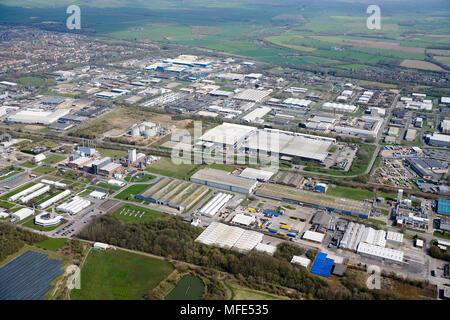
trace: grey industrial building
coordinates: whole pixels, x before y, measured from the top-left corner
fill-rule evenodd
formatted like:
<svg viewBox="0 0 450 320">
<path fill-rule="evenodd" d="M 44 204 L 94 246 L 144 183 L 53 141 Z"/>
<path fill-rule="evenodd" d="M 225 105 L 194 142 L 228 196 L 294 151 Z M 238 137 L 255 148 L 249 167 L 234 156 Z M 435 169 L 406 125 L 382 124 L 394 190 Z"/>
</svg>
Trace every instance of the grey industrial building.
<svg viewBox="0 0 450 320">
<path fill-rule="evenodd" d="M 258 183 L 257 181 L 245 178 L 235 176 L 227 172 L 226 171 L 208 168 L 205 168 L 195 173 L 190 179 L 190 181 L 196 183 L 206 185 L 208 186 L 225 190 L 248 194 L 254 191 Z"/>
</svg>

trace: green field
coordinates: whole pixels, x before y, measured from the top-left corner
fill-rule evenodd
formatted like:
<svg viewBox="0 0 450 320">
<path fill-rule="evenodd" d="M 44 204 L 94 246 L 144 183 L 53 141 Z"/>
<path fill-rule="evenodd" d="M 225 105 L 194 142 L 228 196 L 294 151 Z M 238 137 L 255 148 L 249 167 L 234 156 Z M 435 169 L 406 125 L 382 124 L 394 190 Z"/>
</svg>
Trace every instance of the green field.
<svg viewBox="0 0 450 320">
<path fill-rule="evenodd" d="M 115 190 L 115 191 L 119 190 L 125 186 L 121 186 L 111 185 L 110 184 L 103 182 L 101 182 L 96 185 L 98 186 L 106 189 Z"/>
<path fill-rule="evenodd" d="M 204 294 L 205 290 L 205 286 L 201 278 L 191 275 L 186 275 L 178 282 L 176 287 L 170 292 L 166 298 L 166 300 L 201 300 Z"/>
<path fill-rule="evenodd" d="M 27 161 L 25 162 L 21 164 L 19 164 L 23 167 L 29 168 L 33 168 L 36 167 L 36 164 L 31 163 L 30 161 Z"/>
<path fill-rule="evenodd" d="M 21 224 L 24 226 L 35 230 L 47 232 L 48 231 L 52 231 L 56 229 L 65 223 L 64 219 L 63 222 L 59 224 L 54 226 L 46 227 L 39 226 L 34 223 L 34 216 L 30 218 L 25 222 Z"/>
<path fill-rule="evenodd" d="M 110 149 L 101 148 L 97 148 L 97 150 L 100 154 L 101 156 L 105 157 L 109 157 L 118 159 L 123 157 L 127 155 L 127 152 L 122 150 Z"/>
<path fill-rule="evenodd" d="M 149 174 L 143 173 L 139 173 L 131 177 L 127 177 L 126 176 L 125 181 L 130 182 L 147 182 L 157 177 L 154 176 Z"/>
<path fill-rule="evenodd" d="M 146 189 L 151 185 L 148 184 L 138 184 L 130 186 L 115 196 L 116 199 L 125 200 L 135 201 L 136 200 L 134 197 Z"/>
<path fill-rule="evenodd" d="M 88 257 L 81 271 L 81 289 L 75 289 L 70 292 L 71 299 L 76 300 L 140 300 L 153 289 L 173 271 L 174 267 L 167 261 L 120 250 L 91 252 Z"/>
<path fill-rule="evenodd" d="M 45 165 L 43 165 L 34 169 L 32 172 L 36 174 L 48 174 L 53 172 L 57 170 L 57 168 Z"/>
<path fill-rule="evenodd" d="M 160 217 L 162 213 L 154 210 L 130 204 L 126 204 L 112 213 L 121 220 L 125 222 L 144 222 Z"/>
<path fill-rule="evenodd" d="M 12 177 L 17 174 L 24 171 L 25 170 L 19 167 L 18 167 L 10 168 L 12 167 L 8 167 L 6 168 L 5 168 L 0 171 L 3 175 L 0 177 L 0 181 L 5 180 L 8 178 Z"/>
<path fill-rule="evenodd" d="M 332 188 L 330 187 L 328 188 L 326 194 L 329 195 L 338 197 L 351 199 L 360 201 L 362 200 L 369 199 L 373 199 L 374 197 L 374 192 L 364 189 L 358 189 L 349 187 L 337 186 Z"/>
<path fill-rule="evenodd" d="M 52 154 L 42 161 L 43 162 L 49 165 L 55 164 L 65 159 L 67 157 L 55 154 Z"/>
<path fill-rule="evenodd" d="M 267 0 L 256 2 L 250 0 L 234 1 L 199 0 L 185 1 L 166 1 L 96 0 L 83 3 L 83 31 L 100 39 L 111 41 L 116 39 L 134 42 L 143 41 L 199 47 L 245 56 L 260 61 L 301 66 L 308 65 L 320 65 L 333 69 L 332 64 L 349 64 L 357 65 L 389 63 L 396 66 L 405 58 L 422 60 L 426 58 L 425 53 L 403 49 L 408 47 L 429 48 L 448 48 L 449 38 L 432 36 L 450 34 L 448 7 L 443 7 L 442 1 L 432 0 L 405 5 L 402 1 L 382 1 L 382 30 L 371 30 L 366 27 L 368 2 L 352 0 L 325 0 L 301 3 L 297 1 L 286 1 L 279 5 Z M 21 23 L 25 22 L 62 21 L 66 18 L 65 9 L 71 2 L 67 0 L 56 1 L 32 0 L 4 0 L 0 6 L 0 21 L 5 22 Z M 351 45 L 345 40 L 362 40 L 398 43 L 400 48 L 357 46 Z M 38 77 L 23 77 L 20 82 L 27 85 L 41 86 L 50 80 Z M 441 63 L 449 63 L 445 56 Z"/>
<path fill-rule="evenodd" d="M 11 196 L 29 188 L 36 184 L 35 182 L 31 182 L 18 188 L 0 197 L 1 200 L 6 200 Z"/>
<path fill-rule="evenodd" d="M 45 240 L 36 244 L 37 246 L 47 250 L 56 251 L 62 247 L 63 245 L 67 243 L 68 239 L 60 238 L 49 238 Z"/>
<path fill-rule="evenodd" d="M 155 163 L 149 167 L 145 169 L 145 171 L 170 177 L 182 179 L 189 177 L 198 166 L 194 164 L 179 164 L 181 165 L 174 164 L 170 158 L 163 157 Z"/>
</svg>

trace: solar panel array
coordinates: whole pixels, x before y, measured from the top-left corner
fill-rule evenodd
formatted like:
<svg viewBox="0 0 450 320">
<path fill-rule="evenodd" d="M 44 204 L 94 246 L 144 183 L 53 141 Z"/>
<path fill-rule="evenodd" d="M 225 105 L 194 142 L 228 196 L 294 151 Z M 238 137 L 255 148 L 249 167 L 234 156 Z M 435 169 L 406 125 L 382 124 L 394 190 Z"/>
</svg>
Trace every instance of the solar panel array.
<svg viewBox="0 0 450 320">
<path fill-rule="evenodd" d="M 311 273 L 317 274 L 323 276 L 327 278 L 329 278 L 334 262 L 334 260 L 329 258 L 327 258 L 327 254 L 320 252 L 317 256 L 311 269 Z"/>
<path fill-rule="evenodd" d="M 45 294 L 54 287 L 51 282 L 64 272 L 61 268 L 63 260 L 48 259 L 48 255 L 28 250 L 24 253 L 1 268 L 0 269 L 0 300 L 40 300 L 45 299 Z"/>
</svg>

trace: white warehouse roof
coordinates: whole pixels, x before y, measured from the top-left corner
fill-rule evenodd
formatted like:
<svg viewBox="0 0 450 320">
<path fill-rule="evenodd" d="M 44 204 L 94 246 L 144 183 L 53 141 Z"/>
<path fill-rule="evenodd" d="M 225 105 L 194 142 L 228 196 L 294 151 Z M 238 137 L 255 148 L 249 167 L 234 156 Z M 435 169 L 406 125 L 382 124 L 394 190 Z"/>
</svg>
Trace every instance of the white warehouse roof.
<svg viewBox="0 0 450 320">
<path fill-rule="evenodd" d="M 255 222 L 256 220 L 257 219 L 253 216 L 246 215 L 242 214 L 236 214 L 232 220 L 232 223 L 234 223 L 242 225 L 247 226 Z"/>
<path fill-rule="evenodd" d="M 213 221 L 199 236 L 195 241 L 208 245 L 212 245 L 228 249 L 235 249 L 242 252 L 248 252 L 257 246 L 263 240 L 263 234 L 253 231 L 245 230 L 241 228 L 227 225 Z"/>
<path fill-rule="evenodd" d="M 359 242 L 357 253 L 365 255 L 375 258 L 386 260 L 391 262 L 402 263 L 404 254 L 402 251 L 386 248 L 381 247 L 363 242 Z"/>
<path fill-rule="evenodd" d="M 34 214 L 34 210 L 33 210 L 29 208 L 23 208 L 14 213 L 10 216 L 13 218 L 15 218 L 19 220 L 19 221 L 24 219 L 28 217 L 33 214 Z"/>
<path fill-rule="evenodd" d="M 7 117 L 5 121 L 8 122 L 26 123 L 41 124 L 50 124 L 57 121 L 60 118 L 68 114 L 71 111 L 68 109 L 60 109 L 53 111 L 42 111 L 35 109 L 31 110 L 24 110 L 20 111 L 13 115 Z"/>
<path fill-rule="evenodd" d="M 40 209 L 44 209 L 62 199 L 70 194 L 71 192 L 70 190 L 66 190 L 62 192 L 42 203 L 37 205 L 37 208 Z"/>
<path fill-rule="evenodd" d="M 310 264 L 311 260 L 307 258 L 298 256 L 293 256 L 291 263 L 299 264 L 300 265 L 306 268 L 308 268 L 309 264 Z"/>
<path fill-rule="evenodd" d="M 306 231 L 303 236 L 302 238 L 308 240 L 321 243 L 323 241 L 325 234 L 312 231 Z"/>
<path fill-rule="evenodd" d="M 402 242 L 403 244 L 403 234 L 401 233 L 396 232 L 388 231 L 386 236 L 386 240 L 392 242 L 401 244 Z"/>
<path fill-rule="evenodd" d="M 69 201 L 62 204 L 57 207 L 57 210 L 64 212 L 67 212 L 71 214 L 75 214 L 79 212 L 88 207 L 91 203 L 90 201 L 82 198 L 78 196 L 76 196 Z"/>
<path fill-rule="evenodd" d="M 208 216 L 214 216 L 217 212 L 221 210 L 224 205 L 232 198 L 231 194 L 222 193 L 218 193 L 214 198 L 201 208 L 199 212 L 203 215 Z"/>
<path fill-rule="evenodd" d="M 276 251 L 277 247 L 272 245 L 267 244 L 259 243 L 254 249 L 261 252 L 264 252 L 268 254 L 273 255 Z"/>
<path fill-rule="evenodd" d="M 274 172 L 262 170 L 251 168 L 246 168 L 241 172 L 239 176 L 244 178 L 263 181 L 268 181 L 274 174 Z"/>
</svg>

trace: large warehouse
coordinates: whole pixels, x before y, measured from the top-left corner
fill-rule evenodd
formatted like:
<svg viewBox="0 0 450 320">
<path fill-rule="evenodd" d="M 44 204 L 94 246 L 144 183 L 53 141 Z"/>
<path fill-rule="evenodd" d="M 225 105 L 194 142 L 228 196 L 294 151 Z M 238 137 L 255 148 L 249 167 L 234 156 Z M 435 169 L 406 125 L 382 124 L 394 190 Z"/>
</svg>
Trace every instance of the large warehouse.
<svg viewBox="0 0 450 320">
<path fill-rule="evenodd" d="M 214 145 L 218 147 L 235 148 L 239 151 L 262 152 L 269 154 L 278 154 L 281 156 L 287 156 L 296 157 L 308 160 L 324 161 L 328 155 L 328 151 L 336 140 L 332 138 L 318 136 L 266 128 L 262 130 L 258 130 L 258 128 L 249 126 L 228 123 L 224 123 L 207 132 L 199 138 L 196 144 L 198 146 Z"/>
<path fill-rule="evenodd" d="M 191 175 L 190 181 L 200 184 L 206 185 L 212 187 L 241 193 L 248 194 L 254 191 L 257 185 L 257 181 L 240 177 L 235 176 L 227 172 L 226 171 L 208 168 L 197 171 L 192 177 Z"/>
<path fill-rule="evenodd" d="M 169 178 L 163 178 L 136 196 L 137 199 L 149 202 L 168 206 L 182 211 L 187 210 L 193 206 L 199 200 L 208 193 L 210 189 L 204 186 L 199 186 L 195 184 L 180 180 Z"/>
<path fill-rule="evenodd" d="M 287 156 L 296 157 L 308 160 L 324 161 L 328 155 L 328 151 L 336 140 L 332 138 L 323 137 L 267 128 L 263 130 L 258 130 L 257 134 L 249 137 L 247 143 L 242 147 L 251 152 L 261 152 L 269 154 L 279 154 L 279 156 Z"/>
<path fill-rule="evenodd" d="M 9 116 L 5 119 L 5 122 L 36 124 L 48 125 L 56 121 L 60 118 L 68 114 L 71 111 L 68 109 L 60 109 L 53 111 L 46 111 L 39 109 L 29 109 L 25 110 L 22 110 L 13 115 Z"/>
<path fill-rule="evenodd" d="M 313 208 L 317 208 L 339 213 L 350 215 L 367 219 L 371 211 L 371 205 L 367 203 L 350 199 L 340 198 L 299 189 L 287 186 L 277 184 L 265 183 L 262 187 L 255 192 L 255 195 L 272 199 L 308 206 Z"/>
<path fill-rule="evenodd" d="M 203 135 L 199 139 L 200 144 L 208 143 L 212 143 L 216 145 L 227 147 L 237 147 L 241 145 L 247 137 L 256 132 L 258 128 L 254 127 L 248 126 L 229 123 L 224 123 L 208 131 Z"/>
<path fill-rule="evenodd" d="M 212 222 L 197 238 L 195 241 L 208 245 L 211 245 L 227 249 L 233 249 L 244 253 L 253 249 L 263 241 L 263 234 L 258 232 L 246 230 L 241 228 L 228 225 L 216 222 Z"/>
</svg>

